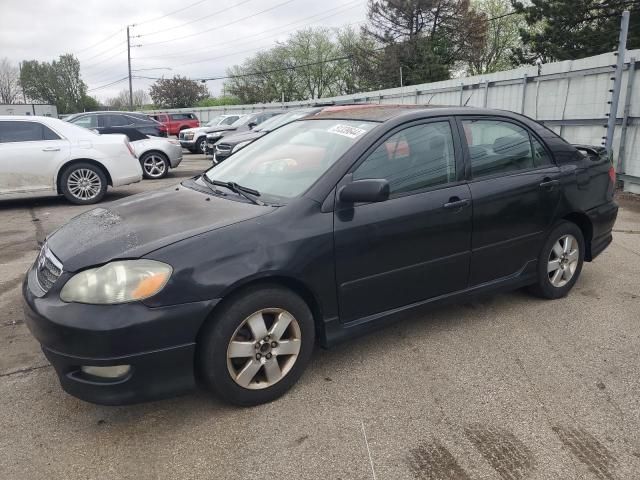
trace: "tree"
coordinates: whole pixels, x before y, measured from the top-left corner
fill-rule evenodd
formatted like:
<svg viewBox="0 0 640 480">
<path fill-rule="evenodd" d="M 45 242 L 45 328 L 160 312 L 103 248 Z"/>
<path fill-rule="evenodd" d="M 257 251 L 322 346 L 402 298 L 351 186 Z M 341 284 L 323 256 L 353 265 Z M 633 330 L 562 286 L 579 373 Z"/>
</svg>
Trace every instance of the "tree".
<svg viewBox="0 0 640 480">
<path fill-rule="evenodd" d="M 640 1 L 636 0 L 532 0 L 525 2 L 518 0 L 511 0 L 515 11 L 524 15 L 528 27 L 520 30 L 524 46 L 515 52 L 516 60 L 523 63 L 547 62 L 581 58 L 600 54 L 616 50 L 619 36 L 620 18 L 624 9 L 631 10 L 631 20 L 628 44 L 629 49 L 640 48 Z"/>
<path fill-rule="evenodd" d="M 509 69 L 514 67 L 514 54 L 522 45 L 520 34 L 520 29 L 525 27 L 525 22 L 522 14 L 514 14 L 509 0 L 475 0 L 472 7 L 481 14 L 486 25 L 485 29 L 486 33 L 484 41 L 473 45 L 463 54 L 463 68 L 467 74 L 472 75 L 486 74 Z"/>
<path fill-rule="evenodd" d="M 13 104 L 18 100 L 21 94 L 21 91 L 19 79 L 19 69 L 10 63 L 7 58 L 0 59 L 0 103 L 5 104 Z"/>
<path fill-rule="evenodd" d="M 377 58 L 383 87 L 399 86 L 399 69 L 403 67 L 403 83 L 407 85 L 448 79 L 450 70 L 456 61 L 471 49 L 484 42 L 486 31 L 485 17 L 471 8 L 469 0 L 369 0 L 368 9 L 369 24 L 364 30 L 384 46 Z"/>
<path fill-rule="evenodd" d="M 80 74 L 80 62 L 71 54 L 65 54 L 50 63 L 33 60 L 23 62 L 20 82 L 26 96 L 37 102 L 55 104 L 59 113 L 63 114 L 85 111 L 85 101 L 91 103 L 87 94 L 87 86 L 82 80 Z"/>
<path fill-rule="evenodd" d="M 155 105 L 164 108 L 180 108 L 193 107 L 201 100 L 208 98 L 209 93 L 205 85 L 189 79 L 185 77 L 175 76 L 170 79 L 158 79 L 150 88 L 150 95 Z"/>
<path fill-rule="evenodd" d="M 129 97 L 129 89 L 122 89 L 117 96 L 107 99 L 106 105 L 115 110 L 124 110 L 129 109 L 130 98 Z M 133 104 L 134 109 L 141 109 L 150 102 L 149 96 L 144 89 L 137 89 L 132 92 Z"/>
</svg>

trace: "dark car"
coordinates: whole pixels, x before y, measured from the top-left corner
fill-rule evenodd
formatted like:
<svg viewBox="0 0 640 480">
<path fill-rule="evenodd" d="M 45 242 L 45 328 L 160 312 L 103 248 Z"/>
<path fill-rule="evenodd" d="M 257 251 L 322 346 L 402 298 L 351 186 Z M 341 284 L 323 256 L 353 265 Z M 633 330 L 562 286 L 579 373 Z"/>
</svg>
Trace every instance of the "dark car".
<svg viewBox="0 0 640 480">
<path fill-rule="evenodd" d="M 104 111 L 102 112 L 94 112 L 80 113 L 64 118 L 64 120 L 82 127 L 90 129 L 94 129 L 114 127 L 129 127 L 134 128 L 146 135 L 163 137 L 167 137 L 167 130 L 164 125 L 145 114 L 133 112 Z"/>
<path fill-rule="evenodd" d="M 202 384 L 233 404 L 252 405 L 277 399 L 298 380 L 310 359 L 315 343 L 328 347 L 425 308 L 526 286 L 543 298 L 556 299 L 567 295 L 578 279 L 584 261 L 592 261 L 610 244 L 618 207 L 613 201 L 615 176 L 609 160 L 585 155 L 543 126 L 523 116 L 503 111 L 457 107 L 374 106 L 330 107 L 310 118 L 294 121 L 257 140 L 212 169 L 177 186 L 129 197 L 80 215 L 48 237 L 23 286 L 27 322 L 68 393 L 92 402 L 117 405 L 173 395 Z"/>
<path fill-rule="evenodd" d="M 244 115 L 231 125 L 227 126 L 222 126 L 206 135 L 206 139 L 207 143 L 206 148 L 206 153 L 208 157 L 213 157 L 215 150 L 215 145 L 221 138 L 232 134 L 250 131 L 267 120 L 275 116 L 285 113 L 285 110 L 279 111 L 268 111 L 252 114 Z"/>
<path fill-rule="evenodd" d="M 213 160 L 214 164 L 222 162 L 232 154 L 273 130 L 293 121 L 310 116 L 321 111 L 323 107 L 313 107 L 292 110 L 280 115 L 272 117 L 252 130 L 243 132 L 230 134 L 224 137 L 224 140 L 218 141 L 214 146 L 214 151 Z"/>
</svg>

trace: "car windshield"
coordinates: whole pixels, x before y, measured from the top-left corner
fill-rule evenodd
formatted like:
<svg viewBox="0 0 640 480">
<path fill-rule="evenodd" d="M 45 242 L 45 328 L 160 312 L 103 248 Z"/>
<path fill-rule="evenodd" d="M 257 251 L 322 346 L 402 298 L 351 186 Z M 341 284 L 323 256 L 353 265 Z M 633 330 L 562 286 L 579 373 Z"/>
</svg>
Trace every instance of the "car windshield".
<svg viewBox="0 0 640 480">
<path fill-rule="evenodd" d="M 288 124 L 250 144 L 230 157 L 222 163 L 204 173 L 210 181 L 234 182 L 240 185 L 260 192 L 260 199 L 268 203 L 282 203 L 303 193 L 340 157 L 368 131 L 375 126 L 375 122 L 341 120 L 302 120 Z"/>
<path fill-rule="evenodd" d="M 211 127 L 216 126 L 226 117 L 221 115 L 222 116 L 217 116 L 210 120 L 204 125 L 207 127 Z"/>
<path fill-rule="evenodd" d="M 232 122 L 231 127 L 239 127 L 244 125 L 250 122 L 254 117 L 253 115 L 243 115 L 237 120 L 233 123 Z"/>
<path fill-rule="evenodd" d="M 268 132 L 274 130 L 279 127 L 288 123 L 292 122 L 309 114 L 312 111 L 306 110 L 298 110 L 285 113 L 286 114 L 277 115 L 263 122 L 255 131 L 261 131 Z"/>
</svg>

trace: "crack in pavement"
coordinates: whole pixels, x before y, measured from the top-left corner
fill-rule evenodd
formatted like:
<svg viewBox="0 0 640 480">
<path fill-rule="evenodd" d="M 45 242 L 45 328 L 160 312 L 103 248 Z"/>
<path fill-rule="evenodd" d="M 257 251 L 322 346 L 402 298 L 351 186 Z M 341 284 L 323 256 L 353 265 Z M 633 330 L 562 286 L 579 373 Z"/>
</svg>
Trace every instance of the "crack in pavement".
<svg viewBox="0 0 640 480">
<path fill-rule="evenodd" d="M 17 370 L 5 373 L 0 373 L 0 378 L 2 378 L 22 373 L 29 373 L 33 371 L 51 367 L 53 367 L 49 364 L 45 365 L 41 365 Z"/>
</svg>

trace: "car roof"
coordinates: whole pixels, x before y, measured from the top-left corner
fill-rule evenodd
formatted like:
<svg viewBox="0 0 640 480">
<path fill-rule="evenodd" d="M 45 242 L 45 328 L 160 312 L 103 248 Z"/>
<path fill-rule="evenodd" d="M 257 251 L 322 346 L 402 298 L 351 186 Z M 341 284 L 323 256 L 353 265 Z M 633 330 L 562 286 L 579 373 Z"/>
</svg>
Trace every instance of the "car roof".
<svg viewBox="0 0 640 480">
<path fill-rule="evenodd" d="M 331 106 L 323 108 L 321 112 L 312 117 L 315 119 L 334 119 L 385 122 L 398 117 L 405 116 L 412 116 L 418 113 L 422 113 L 422 116 L 461 115 L 494 115 L 515 117 L 519 115 L 503 110 L 489 109 L 472 107 L 448 106 L 406 105 L 380 104 L 353 104 L 351 105 L 341 105 Z"/>
</svg>

